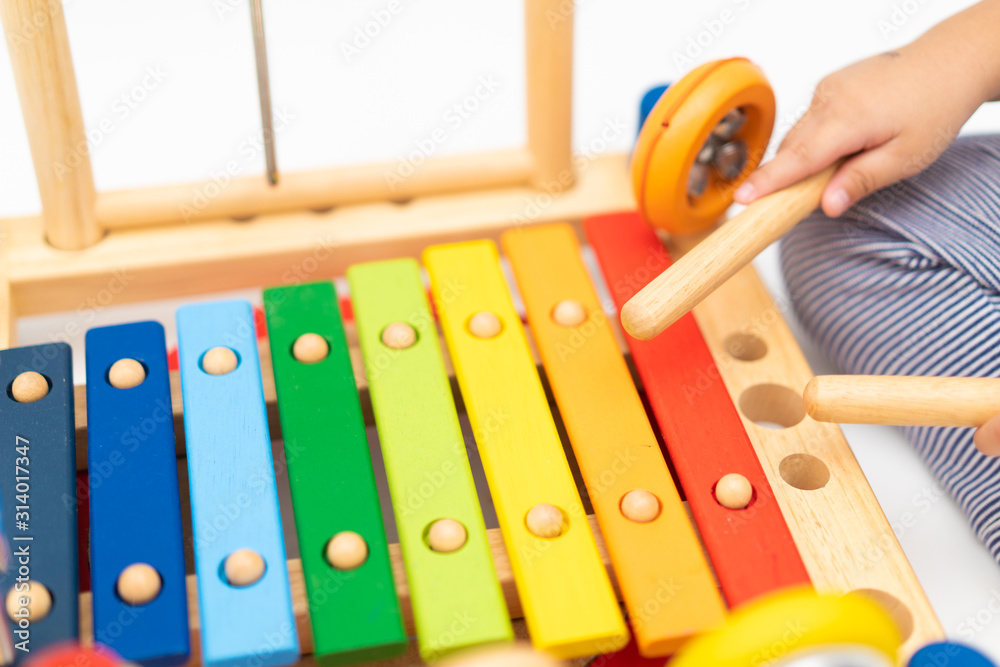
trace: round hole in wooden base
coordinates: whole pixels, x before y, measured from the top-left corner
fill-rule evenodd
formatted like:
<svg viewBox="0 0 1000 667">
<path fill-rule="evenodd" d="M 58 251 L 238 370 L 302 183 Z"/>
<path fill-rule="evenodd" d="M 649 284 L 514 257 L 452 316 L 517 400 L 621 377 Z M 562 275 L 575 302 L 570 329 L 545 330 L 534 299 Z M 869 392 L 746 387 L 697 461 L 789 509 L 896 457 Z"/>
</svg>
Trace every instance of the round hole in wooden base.
<svg viewBox="0 0 1000 667">
<path fill-rule="evenodd" d="M 537 537 L 550 539 L 558 537 L 566 532 L 566 520 L 565 513 L 559 508 L 554 505 L 546 503 L 540 503 L 530 508 L 525 517 L 525 524 L 530 533 Z"/>
<path fill-rule="evenodd" d="M 803 453 L 796 453 L 784 457 L 779 464 L 779 473 L 784 481 L 797 489 L 809 491 L 822 488 L 829 482 L 830 476 L 829 468 L 822 460 L 815 456 Z"/>
<path fill-rule="evenodd" d="M 325 548 L 325 557 L 328 563 L 337 570 L 348 571 L 356 569 L 366 562 L 369 552 L 367 544 L 363 537 L 354 531 L 341 531 L 332 537 Z"/>
<path fill-rule="evenodd" d="M 740 332 L 729 335 L 724 341 L 723 345 L 727 353 L 734 358 L 743 361 L 756 361 L 761 359 L 766 356 L 768 349 L 766 343 L 758 337 L 752 334 Z"/>
<path fill-rule="evenodd" d="M 219 346 L 207 350 L 202 356 L 200 363 L 200 367 L 205 373 L 213 375 L 225 375 L 235 370 L 239 364 L 239 357 L 235 351 L 227 347 Z"/>
<path fill-rule="evenodd" d="M 426 544 L 433 551 L 446 554 L 455 552 L 462 548 L 467 542 L 467 531 L 463 524 L 453 519 L 447 518 L 442 518 L 431 523 L 425 531 L 424 536 Z"/>
<path fill-rule="evenodd" d="M 231 586 L 239 588 L 249 586 L 260 580 L 266 572 L 266 561 L 256 552 L 249 549 L 239 549 L 227 556 L 223 563 L 224 580 Z"/>
<path fill-rule="evenodd" d="M 8 388 L 8 393 L 11 398 L 20 403 L 32 403 L 40 400 L 49 394 L 51 385 L 47 378 L 39 373 L 32 371 L 25 371 L 16 376 Z"/>
<path fill-rule="evenodd" d="M 906 605 L 897 597 L 885 591 L 867 588 L 851 591 L 848 595 L 862 596 L 871 600 L 880 606 L 892 619 L 900 633 L 901 641 L 905 642 L 912 634 L 914 629 L 914 620 L 911 612 Z"/>
<path fill-rule="evenodd" d="M 120 599 L 129 605 L 138 606 L 147 604 L 158 596 L 162 588 L 162 580 L 157 570 L 147 563 L 133 563 L 125 568 L 119 576 L 116 586 L 116 591 Z"/>
<path fill-rule="evenodd" d="M 117 389 L 128 389 L 136 387 L 144 382 L 147 373 L 143 364 L 135 359 L 127 358 L 122 358 L 115 362 L 109 369 L 107 373 L 107 382 Z"/>
<path fill-rule="evenodd" d="M 620 510 L 623 516 L 631 521 L 638 523 L 647 523 L 652 521 L 660 515 L 661 505 L 656 495 L 644 489 L 633 489 L 624 495 L 620 502 Z"/>
<path fill-rule="evenodd" d="M 758 425 L 771 428 L 786 428 L 794 426 L 803 420 L 806 415 L 801 394 L 794 391 L 786 386 L 777 384 L 758 384 L 749 387 L 742 392 L 739 399 L 739 408 L 744 415 Z"/>
<path fill-rule="evenodd" d="M 42 584 L 35 581 L 27 580 L 27 591 L 18 591 L 15 586 L 10 589 L 5 600 L 5 605 L 8 616 L 16 622 L 23 618 L 34 623 L 45 618 L 51 610 L 53 602 L 50 591 Z"/>
<path fill-rule="evenodd" d="M 328 356 L 329 352 L 329 345 L 325 339 L 318 334 L 310 332 L 300 335 L 293 344 L 292 351 L 292 356 L 299 362 L 305 364 L 312 364 L 320 362 Z"/>
</svg>

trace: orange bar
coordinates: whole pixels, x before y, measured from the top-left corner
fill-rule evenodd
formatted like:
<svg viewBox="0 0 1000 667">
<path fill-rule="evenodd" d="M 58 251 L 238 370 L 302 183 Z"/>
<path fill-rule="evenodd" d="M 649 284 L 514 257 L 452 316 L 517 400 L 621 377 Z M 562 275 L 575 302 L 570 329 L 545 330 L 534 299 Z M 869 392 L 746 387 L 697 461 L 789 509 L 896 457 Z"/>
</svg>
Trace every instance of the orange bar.
<svg viewBox="0 0 1000 667">
<path fill-rule="evenodd" d="M 600 528 L 605 539 L 640 650 L 646 657 L 668 655 L 691 635 L 721 624 L 726 610 L 662 454 L 634 384 L 583 263 L 574 233 L 568 225 L 559 224 L 508 231 L 501 237 L 503 248 L 511 263 L 526 306 L 529 322 L 591 499 Z M 624 498 L 635 490 L 644 490 L 658 498 L 659 514 L 646 523 L 628 519 L 626 512 L 641 519 L 642 502 L 635 511 Z M 628 500 L 650 500 L 650 496 L 639 493 Z"/>
</svg>

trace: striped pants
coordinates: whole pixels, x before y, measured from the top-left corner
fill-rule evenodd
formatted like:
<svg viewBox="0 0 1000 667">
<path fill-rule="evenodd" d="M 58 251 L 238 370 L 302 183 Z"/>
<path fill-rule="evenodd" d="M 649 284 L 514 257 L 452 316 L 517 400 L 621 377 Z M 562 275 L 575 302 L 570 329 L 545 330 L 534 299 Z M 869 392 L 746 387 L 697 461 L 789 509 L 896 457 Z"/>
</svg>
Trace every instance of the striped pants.
<svg viewBox="0 0 1000 667">
<path fill-rule="evenodd" d="M 865 198 L 836 221 L 816 213 L 801 223 L 781 241 L 781 261 L 796 313 L 825 354 L 846 373 L 869 374 L 1000 377 L 1000 136 L 961 137 L 931 166 L 918 175 Z M 909 427 L 904 432 L 940 482 L 963 508 L 975 532 L 1000 563 L 1000 458 L 986 458 L 974 448 L 972 429 Z"/>
</svg>

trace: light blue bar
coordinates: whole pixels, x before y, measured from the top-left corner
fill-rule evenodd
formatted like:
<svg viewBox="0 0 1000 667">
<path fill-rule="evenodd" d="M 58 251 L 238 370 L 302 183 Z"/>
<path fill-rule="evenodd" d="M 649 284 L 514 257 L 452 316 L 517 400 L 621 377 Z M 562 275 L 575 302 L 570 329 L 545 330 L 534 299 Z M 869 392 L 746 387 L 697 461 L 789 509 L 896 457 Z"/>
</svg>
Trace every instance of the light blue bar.
<svg viewBox="0 0 1000 667">
<path fill-rule="evenodd" d="M 290 664 L 298 660 L 299 648 L 289 583 L 252 310 L 248 302 L 239 300 L 190 305 L 177 310 L 180 367 L 201 625 L 202 660 L 206 667 L 264 667 Z M 261 580 L 244 588 L 231 587 L 225 580 L 223 565 L 226 556 L 239 549 L 251 549 L 263 557 L 268 567 Z M 239 366 L 227 375 L 210 375 L 201 370 L 200 359 L 207 350 L 221 345 L 238 353 Z"/>
</svg>

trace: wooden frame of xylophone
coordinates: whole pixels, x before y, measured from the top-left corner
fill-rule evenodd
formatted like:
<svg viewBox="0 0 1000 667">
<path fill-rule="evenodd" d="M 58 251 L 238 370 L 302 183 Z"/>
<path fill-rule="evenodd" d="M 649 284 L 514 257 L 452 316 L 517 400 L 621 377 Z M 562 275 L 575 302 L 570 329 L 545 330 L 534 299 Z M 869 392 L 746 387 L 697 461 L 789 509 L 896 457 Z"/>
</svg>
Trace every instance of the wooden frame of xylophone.
<svg viewBox="0 0 1000 667">
<path fill-rule="evenodd" d="M 635 208 L 624 154 L 575 160 L 570 148 L 573 9 L 565 0 L 525 0 L 527 66 L 528 146 L 505 152 L 432 159 L 394 191 L 385 184 L 383 165 L 283 175 L 281 185 L 269 187 L 263 178 L 235 179 L 222 188 L 200 183 L 111 193 L 95 193 L 64 18 L 59 0 L 0 0 L 0 7 L 26 123 L 43 207 L 42 216 L 0 221 L 0 349 L 16 345 L 16 317 L 343 275 L 351 263 L 395 257 L 417 257 L 430 243 L 495 238 L 511 226 L 569 220 L 576 225 L 586 216 Z M 868 590 L 895 609 L 908 632 L 904 655 L 941 636 L 942 630 L 872 492 L 838 427 L 805 418 L 798 398 L 812 374 L 779 310 L 750 266 L 695 309 L 695 315 L 743 421 L 813 583 L 822 591 Z M 492 554 L 512 618 L 520 617 L 520 606 L 499 531 L 492 530 Z M 294 560 L 288 564 L 304 654 L 310 645 L 301 570 Z M 803 454 L 819 456 L 835 483 L 807 492 L 793 485 L 795 475 L 809 475 L 809 461 Z M 273 437 L 280 437 L 268 351 L 262 346 L 264 386 Z M 76 389 L 78 468 L 86 467 L 85 393 Z M 404 611 L 408 597 L 398 544 L 390 547 Z M 91 636 L 88 593 L 81 596 L 81 637 Z M 179 380 L 171 375 L 177 433 L 182 435 Z M 358 355 L 353 356 L 363 404 L 368 406 L 366 379 Z M 189 574 L 192 627 L 197 628 L 196 587 Z M 188 205 L 196 191 L 213 194 L 194 210 Z M 416 664 L 413 650 L 397 664 Z M 787 428 L 766 428 L 755 422 L 774 422 Z"/>
</svg>

